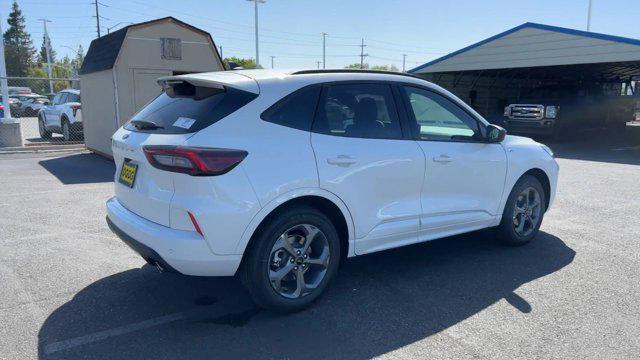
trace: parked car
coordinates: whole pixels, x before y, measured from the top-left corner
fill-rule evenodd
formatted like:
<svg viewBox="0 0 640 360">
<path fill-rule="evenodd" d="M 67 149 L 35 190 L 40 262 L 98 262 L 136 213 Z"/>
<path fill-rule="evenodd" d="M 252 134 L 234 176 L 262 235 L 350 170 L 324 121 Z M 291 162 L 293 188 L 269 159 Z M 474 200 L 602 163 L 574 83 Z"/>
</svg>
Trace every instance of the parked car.
<svg viewBox="0 0 640 360">
<path fill-rule="evenodd" d="M 14 117 L 19 117 L 15 114 L 19 113 L 19 102 L 17 99 L 10 96 L 9 95 L 9 100 L 11 112 L 11 116 Z M 4 107 L 3 105 L 2 117 L 4 117 Z M 2 97 L 0 94 L 0 104 L 2 101 Z"/>
<path fill-rule="evenodd" d="M 79 90 L 71 89 L 67 89 L 56 94 L 51 104 L 42 107 L 38 113 L 39 130 L 41 138 L 46 139 L 51 138 L 51 133 L 61 133 L 66 142 L 75 138 L 79 138 L 83 136 L 83 125 L 81 111 L 81 98 Z"/>
<path fill-rule="evenodd" d="M 9 86 L 8 88 L 8 92 L 10 96 L 22 94 L 31 94 L 32 92 L 31 88 L 27 87 L 19 87 Z"/>
<path fill-rule="evenodd" d="M 36 94 L 18 94 L 11 97 L 18 100 L 15 117 L 32 117 L 37 116 L 39 110 L 43 108 L 43 106 L 49 105 L 50 103 L 49 99 L 45 96 Z"/>
<path fill-rule="evenodd" d="M 310 305 L 324 291 L 345 258 L 492 227 L 499 239 L 510 245 L 522 245 L 535 238 L 545 213 L 554 199 L 559 168 L 549 148 L 530 139 L 506 135 L 505 130 L 484 120 L 479 114 L 449 92 L 422 79 L 403 74 L 371 71 L 319 70 L 284 73 L 262 70 L 241 70 L 167 77 L 160 80 L 165 90 L 112 136 L 113 157 L 116 164 L 115 196 L 107 201 L 107 221 L 112 231 L 151 264 L 162 270 L 197 276 L 230 276 L 238 273 L 258 305 L 281 312 L 297 311 Z"/>
</svg>

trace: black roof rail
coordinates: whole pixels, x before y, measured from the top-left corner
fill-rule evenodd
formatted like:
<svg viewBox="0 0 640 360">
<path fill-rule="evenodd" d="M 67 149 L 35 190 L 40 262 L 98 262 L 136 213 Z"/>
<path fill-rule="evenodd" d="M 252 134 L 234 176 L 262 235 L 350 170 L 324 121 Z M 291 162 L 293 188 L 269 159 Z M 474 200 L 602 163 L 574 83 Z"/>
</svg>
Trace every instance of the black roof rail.
<svg viewBox="0 0 640 360">
<path fill-rule="evenodd" d="M 396 75 L 403 76 L 425 80 L 424 78 L 416 75 L 406 73 L 389 71 L 381 70 L 357 69 L 311 69 L 309 70 L 302 70 L 291 73 L 291 75 L 313 74 L 332 73 L 366 73 L 379 74 Z"/>
</svg>

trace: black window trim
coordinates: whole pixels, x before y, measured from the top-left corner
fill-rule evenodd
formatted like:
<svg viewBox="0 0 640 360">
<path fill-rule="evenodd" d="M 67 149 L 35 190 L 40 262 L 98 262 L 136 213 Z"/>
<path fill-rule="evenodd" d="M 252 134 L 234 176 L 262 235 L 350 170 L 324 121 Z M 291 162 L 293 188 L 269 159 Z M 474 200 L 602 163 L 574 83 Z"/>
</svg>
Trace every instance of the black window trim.
<svg viewBox="0 0 640 360">
<path fill-rule="evenodd" d="M 315 85 L 322 85 L 322 88 L 318 102 L 316 106 L 316 110 L 310 132 L 318 134 L 346 138 L 377 140 L 402 140 L 404 141 L 413 139 L 406 127 L 405 117 L 406 113 L 399 108 L 404 105 L 398 104 L 398 95 L 397 90 L 394 91 L 396 81 L 382 80 L 336 80 L 338 81 L 320 82 Z M 401 134 L 400 138 L 377 138 L 353 137 L 330 134 L 319 131 L 315 128 L 317 120 L 321 111 L 320 105 L 326 98 L 328 87 L 335 85 L 351 85 L 353 84 L 375 84 L 388 85 L 390 88 L 396 114 L 398 118 Z"/>
<path fill-rule="evenodd" d="M 322 97 L 323 89 L 323 83 L 314 83 L 312 84 L 306 85 L 293 91 L 282 97 L 277 100 L 260 114 L 260 119 L 269 123 L 293 129 L 310 132 L 312 131 L 313 125 L 318 109 L 318 105 Z M 271 121 L 267 117 L 268 113 L 277 107 L 281 106 L 284 102 L 291 98 L 308 89 L 314 87 L 319 87 L 320 91 L 316 99 L 315 107 L 312 113 L 312 117 L 308 129 L 301 129 L 283 124 Z"/>
<path fill-rule="evenodd" d="M 403 105 L 407 114 L 407 119 L 409 122 L 413 121 L 417 122 L 407 95 L 405 91 L 400 87 L 412 87 L 436 94 L 443 97 L 476 121 L 482 139 L 471 139 L 467 140 L 459 139 L 451 139 L 447 140 L 441 139 L 421 139 L 419 132 L 412 134 L 412 139 L 418 141 L 443 142 L 468 143 L 489 143 L 486 139 L 486 125 L 476 116 L 463 107 L 459 105 L 457 101 L 456 101 L 446 94 L 440 91 L 428 87 L 413 83 L 401 82 L 397 82 L 398 90 L 402 99 Z M 412 125 L 410 128 L 414 128 Z"/>
</svg>

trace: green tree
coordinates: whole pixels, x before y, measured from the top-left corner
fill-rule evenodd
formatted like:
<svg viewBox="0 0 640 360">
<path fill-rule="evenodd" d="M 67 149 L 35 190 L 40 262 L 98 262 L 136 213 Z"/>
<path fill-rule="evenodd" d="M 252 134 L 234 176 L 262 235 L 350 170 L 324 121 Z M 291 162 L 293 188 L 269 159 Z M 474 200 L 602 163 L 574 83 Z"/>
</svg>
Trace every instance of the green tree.
<svg viewBox="0 0 640 360">
<path fill-rule="evenodd" d="M 375 65 L 370 68 L 373 70 L 378 70 L 387 71 L 398 72 L 399 70 L 396 66 L 392 64 L 393 65 Z"/>
<path fill-rule="evenodd" d="M 223 60 L 223 64 L 224 63 L 226 68 L 230 68 L 229 66 L 229 62 L 232 62 L 241 67 L 245 69 L 253 69 L 257 68 L 256 64 L 254 59 L 250 58 L 246 59 L 247 58 L 230 57 L 228 57 Z"/>
<path fill-rule="evenodd" d="M 84 51 L 82 45 L 79 45 L 78 48 L 76 55 L 73 61 L 73 66 L 78 70 L 80 69 L 84 60 L 84 55 L 85 57 Z"/>
<path fill-rule="evenodd" d="M 38 56 L 38 60 L 36 60 L 40 63 L 47 63 L 46 46 L 46 39 L 44 35 L 43 36 L 43 41 Z M 57 54 L 53 48 L 50 48 L 50 58 L 52 63 L 55 63 Z"/>
<path fill-rule="evenodd" d="M 25 19 L 16 1 L 14 0 L 7 22 L 9 26 L 7 30 L 3 35 L 3 39 L 5 47 L 5 57 L 7 72 L 8 76 L 26 76 L 29 69 L 34 63 L 36 52 L 32 42 L 30 34 L 26 30 L 25 23 Z"/>
<path fill-rule="evenodd" d="M 348 69 L 361 69 L 361 67 L 360 63 L 354 63 L 352 64 L 347 65 L 343 68 Z M 368 63 L 364 63 L 362 67 L 362 69 L 369 69 L 369 65 Z"/>
</svg>

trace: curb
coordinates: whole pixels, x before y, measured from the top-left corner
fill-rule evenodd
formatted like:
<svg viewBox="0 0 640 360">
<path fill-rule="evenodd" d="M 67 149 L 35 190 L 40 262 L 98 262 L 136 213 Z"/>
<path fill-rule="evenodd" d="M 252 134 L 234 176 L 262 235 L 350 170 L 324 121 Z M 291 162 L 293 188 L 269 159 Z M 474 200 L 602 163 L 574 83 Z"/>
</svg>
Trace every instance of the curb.
<svg viewBox="0 0 640 360">
<path fill-rule="evenodd" d="M 0 154 L 5 154 L 28 153 L 49 153 L 75 151 L 79 151 L 86 150 L 85 144 L 76 144 L 72 145 L 43 146 L 16 147 L 0 147 Z"/>
</svg>

